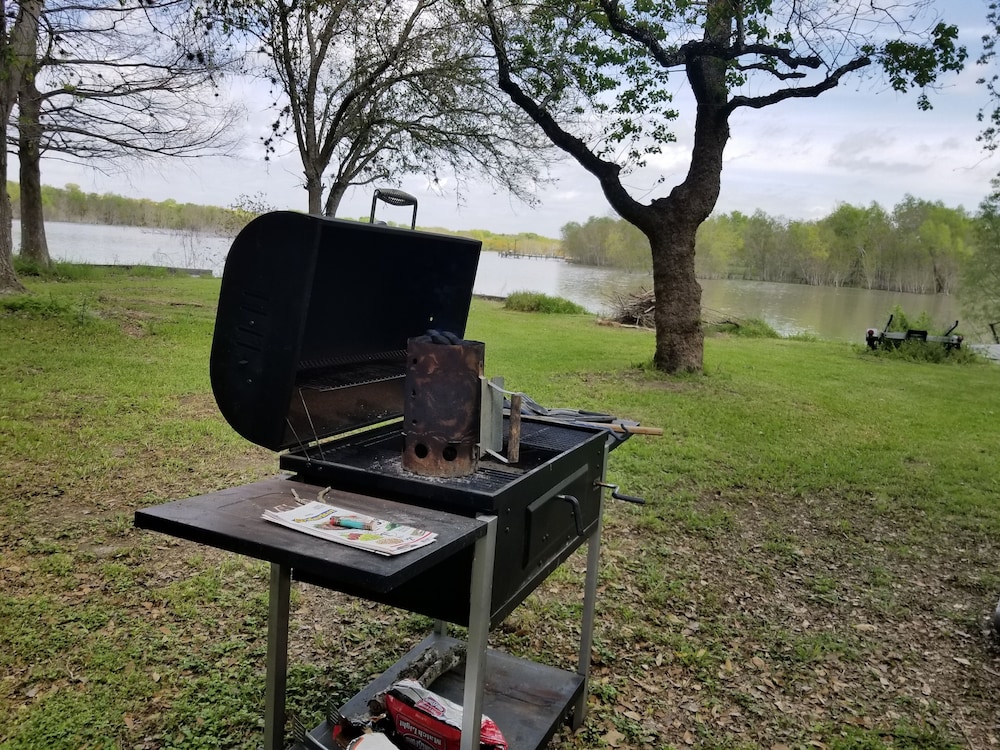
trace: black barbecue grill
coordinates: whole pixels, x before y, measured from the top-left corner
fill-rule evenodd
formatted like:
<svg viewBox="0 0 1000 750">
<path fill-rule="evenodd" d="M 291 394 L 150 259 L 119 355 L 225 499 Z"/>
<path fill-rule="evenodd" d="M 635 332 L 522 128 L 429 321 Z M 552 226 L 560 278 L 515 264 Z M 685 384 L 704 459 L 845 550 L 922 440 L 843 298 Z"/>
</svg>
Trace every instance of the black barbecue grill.
<svg viewBox="0 0 1000 750">
<path fill-rule="evenodd" d="M 499 532 L 491 621 L 497 624 L 592 532 L 598 514 L 607 432 L 590 427 L 524 420 L 519 463 L 511 466 L 485 455 L 472 475 L 458 477 L 424 477 L 405 470 L 402 463 L 407 345 L 432 327 L 464 336 L 481 243 L 467 238 L 397 229 L 278 211 L 253 220 L 236 238 L 225 265 L 210 363 L 213 390 L 221 412 L 238 433 L 264 447 L 280 451 L 279 465 L 307 482 L 463 514 L 492 513 L 503 519 Z M 444 565 L 385 597 L 386 601 L 445 621 L 467 624 L 468 600 L 453 593 L 468 590 L 468 566 Z"/>
<path fill-rule="evenodd" d="M 443 524 L 448 517 L 491 518 L 491 582 L 476 584 L 481 544 L 471 542 L 435 562 L 432 555 L 404 575 L 399 563 L 374 586 L 368 578 L 351 578 L 340 564 L 298 564 L 299 552 L 284 554 L 267 536 L 286 532 L 246 518 L 213 519 L 210 511 L 257 513 L 255 502 L 274 502 L 275 483 L 258 483 L 262 489 L 209 496 L 137 513 L 137 524 L 287 564 L 295 578 L 396 606 L 471 629 L 496 626 L 583 542 L 599 537 L 602 483 L 608 451 L 621 441 L 602 428 L 529 415 L 518 420 L 519 441 L 516 461 L 508 459 L 512 428 L 509 415 L 502 416 L 503 451 L 477 451 L 468 473 L 461 476 L 423 476 L 405 467 L 407 399 L 415 396 L 415 387 L 407 385 L 408 348 L 429 330 L 448 332 L 449 342 L 464 336 L 481 243 L 467 238 L 278 211 L 255 219 L 235 238 L 224 269 L 210 363 L 212 388 L 221 412 L 232 427 L 250 441 L 280 453 L 279 467 L 292 473 L 297 487 L 334 488 L 358 504 L 368 497 L 377 516 L 387 501 L 439 513 Z M 583 718 L 582 682 L 574 682 L 569 691 Z M 488 590 L 487 612 L 477 615 L 476 590 Z M 585 676 L 590 636 L 585 627 L 580 670 Z M 588 572 L 589 606 L 592 611 L 597 573 Z M 589 569 L 596 566 L 596 546 L 592 545 Z M 485 396 L 474 408 L 489 409 Z M 549 737 L 554 729 L 545 723 L 542 734 Z"/>
</svg>

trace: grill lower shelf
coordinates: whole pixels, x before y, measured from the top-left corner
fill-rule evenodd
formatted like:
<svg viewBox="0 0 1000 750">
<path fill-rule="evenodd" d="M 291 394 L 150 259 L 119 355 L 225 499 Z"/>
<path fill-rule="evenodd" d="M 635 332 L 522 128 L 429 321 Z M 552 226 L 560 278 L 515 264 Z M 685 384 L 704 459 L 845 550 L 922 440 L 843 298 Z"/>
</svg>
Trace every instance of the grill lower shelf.
<svg viewBox="0 0 1000 750">
<path fill-rule="evenodd" d="M 450 592 L 452 622 L 468 622 L 468 648 L 473 668 L 453 670 L 428 687 L 462 705 L 466 683 L 483 687 L 483 711 L 495 721 L 514 750 L 537 750 L 547 744 L 564 718 L 571 717 L 571 726 L 577 729 L 586 712 L 585 693 L 597 592 L 601 501 L 597 492 L 591 515 L 583 517 L 584 531 L 564 547 L 560 536 L 554 549 L 541 538 L 536 555 L 524 561 L 530 572 L 505 587 L 526 539 L 534 539 L 536 516 L 545 525 L 547 509 L 571 507 L 552 493 L 594 489 L 589 463 L 581 460 L 571 476 L 559 471 L 563 483 L 547 486 L 546 499 L 537 493 L 527 493 L 523 501 L 534 499 L 523 510 L 527 518 L 524 529 L 517 529 L 513 517 L 501 525 L 497 517 L 469 517 L 386 499 L 334 490 L 338 504 L 439 532 L 437 543 L 395 557 L 383 558 L 270 524 L 259 517 L 264 509 L 287 501 L 293 486 L 305 497 L 318 488 L 292 479 L 276 478 L 136 511 L 135 525 L 271 562 L 268 604 L 268 648 L 265 677 L 264 750 L 286 748 L 284 733 L 288 633 L 292 576 L 327 588 L 408 609 L 409 595 L 425 593 L 430 586 Z M 487 649 L 489 623 L 497 624 L 579 544 L 587 541 L 587 571 L 580 628 L 579 672 L 569 672 Z M 400 671 L 431 646 L 446 650 L 459 641 L 434 633 L 342 708 L 345 715 L 365 714 L 369 697 L 395 682 Z M 322 738 L 328 728 L 320 726 L 311 733 Z M 511 540 L 516 541 L 516 556 L 505 545 Z M 433 574 L 455 568 L 448 578 Z"/>
<path fill-rule="evenodd" d="M 584 678 L 575 673 L 521 659 L 498 651 L 488 650 L 486 658 L 483 713 L 495 721 L 512 749 L 544 747 L 570 712 L 584 690 Z M 396 664 L 381 675 L 342 707 L 341 713 L 349 717 L 368 714 L 367 705 L 369 699 L 395 682 L 400 672 L 432 646 L 442 652 L 462 642 L 448 636 L 432 634 L 412 649 Z M 444 675 L 429 688 L 461 706 L 463 700 L 464 669 L 458 668 Z M 331 728 L 324 722 L 309 733 L 330 747 Z M 309 750 L 304 745 L 297 743 L 292 746 L 294 750 Z"/>
</svg>

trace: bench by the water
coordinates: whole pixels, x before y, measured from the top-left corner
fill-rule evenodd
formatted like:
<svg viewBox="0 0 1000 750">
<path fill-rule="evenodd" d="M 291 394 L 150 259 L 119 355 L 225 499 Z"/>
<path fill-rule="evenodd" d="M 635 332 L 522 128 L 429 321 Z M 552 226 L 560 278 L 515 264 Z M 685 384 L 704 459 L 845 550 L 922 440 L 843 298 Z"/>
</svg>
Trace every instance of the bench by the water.
<svg viewBox="0 0 1000 750">
<path fill-rule="evenodd" d="M 891 347 L 895 348 L 905 341 L 918 341 L 926 343 L 935 343 L 943 345 L 946 350 L 960 349 L 964 336 L 952 333 L 958 326 L 957 319 L 952 327 L 947 330 L 944 335 L 939 336 L 931 335 L 925 330 L 909 329 L 904 332 L 891 332 L 874 328 L 869 328 L 866 333 L 866 344 L 872 349 Z M 888 329 L 892 322 L 893 316 L 891 314 L 884 328 Z"/>
</svg>

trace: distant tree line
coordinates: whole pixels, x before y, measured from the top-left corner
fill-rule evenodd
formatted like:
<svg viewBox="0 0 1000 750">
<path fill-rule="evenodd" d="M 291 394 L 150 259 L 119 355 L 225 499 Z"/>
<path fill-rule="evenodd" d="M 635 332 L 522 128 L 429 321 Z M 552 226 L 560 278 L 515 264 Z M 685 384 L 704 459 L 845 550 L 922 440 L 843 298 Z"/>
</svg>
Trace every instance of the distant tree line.
<svg viewBox="0 0 1000 750">
<path fill-rule="evenodd" d="M 523 232 L 516 235 L 494 233 L 488 230 L 478 229 L 455 232 L 451 230 L 439 230 L 454 233 L 480 240 L 482 244 L 483 250 L 522 255 L 539 256 L 550 256 L 557 257 L 562 255 L 560 240 L 547 237 L 531 232 Z"/>
<path fill-rule="evenodd" d="M 78 185 L 70 183 L 63 188 L 42 186 L 41 190 L 46 220 L 51 221 L 119 226 L 131 226 L 233 236 L 255 216 L 273 209 L 259 196 L 240 196 L 232 207 L 227 208 L 178 202 L 171 199 L 159 202 L 125 197 L 109 193 L 85 193 Z M 482 229 L 458 231 L 435 227 L 427 230 L 441 233 L 458 234 L 480 240 L 484 250 L 532 255 L 561 256 L 561 244 L 559 240 L 528 232 L 513 235 L 496 233 Z M 11 199 L 15 218 L 20 218 L 20 188 L 18 183 L 8 181 L 7 188 Z M 370 217 L 364 216 L 357 220 L 367 222 Z"/>
<path fill-rule="evenodd" d="M 579 263 L 596 266 L 610 266 L 634 270 L 651 270 L 651 256 L 649 242 L 643 234 L 629 222 L 609 217 L 592 217 L 583 224 L 572 222 L 563 226 L 561 232 L 563 254 L 567 258 Z"/>
<path fill-rule="evenodd" d="M 242 207 L 227 208 L 181 203 L 170 199 L 158 202 L 147 199 L 135 199 L 109 193 L 100 194 L 84 192 L 79 186 L 71 183 L 62 188 L 42 186 L 42 198 L 46 220 L 118 226 L 134 226 L 225 235 L 233 234 L 252 217 L 253 213 Z M 20 188 L 17 183 L 7 182 L 7 188 L 11 198 L 15 218 L 20 218 Z"/>
<path fill-rule="evenodd" d="M 841 204 L 828 216 L 812 221 L 786 220 L 758 211 L 750 216 L 737 212 L 711 216 L 697 232 L 695 265 L 700 278 L 724 278 L 852 287 L 918 293 L 956 293 L 963 268 L 977 252 L 976 226 L 981 217 L 969 215 L 965 210 L 907 196 L 889 212 L 875 202 L 866 207 Z M 648 240 L 626 221 L 603 217 L 562 227 L 563 252 L 568 258 L 582 263 L 644 270 L 652 268 Z"/>
</svg>

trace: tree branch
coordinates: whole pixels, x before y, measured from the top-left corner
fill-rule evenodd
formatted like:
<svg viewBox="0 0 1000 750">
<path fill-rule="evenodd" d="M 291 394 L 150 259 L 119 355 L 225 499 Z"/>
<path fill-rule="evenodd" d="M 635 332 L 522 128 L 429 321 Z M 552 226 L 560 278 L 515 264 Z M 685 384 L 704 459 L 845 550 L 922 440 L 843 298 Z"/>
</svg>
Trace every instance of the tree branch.
<svg viewBox="0 0 1000 750">
<path fill-rule="evenodd" d="M 642 206 L 631 197 L 621 184 L 620 177 L 621 167 L 616 163 L 607 161 L 594 154 L 584 141 L 563 129 L 546 109 L 542 107 L 513 80 L 512 69 L 499 21 L 496 16 L 493 0 L 484 0 L 491 42 L 496 53 L 499 86 L 539 126 L 553 143 L 572 157 L 586 170 L 597 177 L 607 198 L 613 207 L 622 214 L 633 214 Z"/>
<path fill-rule="evenodd" d="M 618 0 L 599 0 L 600 7 L 605 14 L 612 29 L 618 33 L 636 42 L 649 51 L 653 58 L 664 68 L 672 68 L 684 65 L 686 57 L 683 48 L 669 49 L 663 47 L 650 28 L 637 25 L 627 20 L 622 13 Z"/>
<path fill-rule="evenodd" d="M 764 96 L 754 97 L 734 96 L 726 109 L 727 114 L 732 112 L 741 107 L 746 107 L 758 109 L 775 104 L 782 101 L 794 98 L 813 98 L 837 86 L 842 78 L 849 73 L 859 70 L 871 64 L 872 60 L 867 56 L 861 56 L 839 67 L 817 84 L 810 86 L 783 89 Z"/>
<path fill-rule="evenodd" d="M 736 69 L 743 71 L 760 70 L 768 73 L 780 80 L 784 80 L 801 79 L 806 77 L 806 73 L 796 72 L 791 72 L 783 73 L 777 70 L 772 66 L 765 63 L 753 63 L 755 64 L 738 65 Z"/>
</svg>

